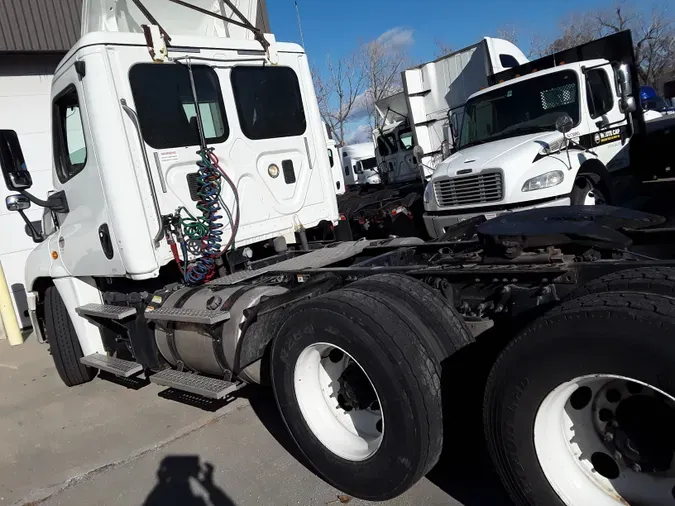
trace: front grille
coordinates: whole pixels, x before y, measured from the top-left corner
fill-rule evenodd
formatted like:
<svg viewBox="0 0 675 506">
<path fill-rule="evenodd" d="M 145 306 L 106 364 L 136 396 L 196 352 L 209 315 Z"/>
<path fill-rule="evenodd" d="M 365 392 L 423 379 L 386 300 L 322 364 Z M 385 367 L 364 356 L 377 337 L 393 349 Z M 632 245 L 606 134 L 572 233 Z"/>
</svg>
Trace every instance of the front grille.
<svg viewBox="0 0 675 506">
<path fill-rule="evenodd" d="M 497 202 L 503 199 L 503 176 L 501 171 L 492 171 L 473 175 L 439 180 L 434 183 L 434 189 L 437 201 L 440 206 L 457 206 Z"/>
</svg>

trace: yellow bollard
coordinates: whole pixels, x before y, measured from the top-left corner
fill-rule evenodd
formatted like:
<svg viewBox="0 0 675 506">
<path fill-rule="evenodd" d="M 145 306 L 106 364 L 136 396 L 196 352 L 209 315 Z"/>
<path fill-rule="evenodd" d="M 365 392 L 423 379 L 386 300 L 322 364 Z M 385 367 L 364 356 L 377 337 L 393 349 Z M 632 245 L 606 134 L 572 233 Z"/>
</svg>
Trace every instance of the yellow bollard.
<svg viewBox="0 0 675 506">
<path fill-rule="evenodd" d="M 23 337 L 14 310 L 9 290 L 2 266 L 0 261 L 0 322 L 4 327 L 5 333 L 11 346 L 15 346 L 23 343 Z"/>
</svg>

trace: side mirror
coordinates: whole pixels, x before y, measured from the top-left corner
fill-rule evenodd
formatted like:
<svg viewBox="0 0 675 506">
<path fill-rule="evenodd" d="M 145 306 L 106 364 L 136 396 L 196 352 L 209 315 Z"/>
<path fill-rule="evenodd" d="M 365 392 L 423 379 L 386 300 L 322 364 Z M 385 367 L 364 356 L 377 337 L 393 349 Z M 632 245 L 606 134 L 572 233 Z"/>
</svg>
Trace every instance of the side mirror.
<svg viewBox="0 0 675 506">
<path fill-rule="evenodd" d="M 6 186 L 11 191 L 19 191 L 29 189 L 32 185 L 32 179 L 27 169 L 19 140 L 15 131 L 11 130 L 0 130 L 0 167 L 2 171 Z"/>
<path fill-rule="evenodd" d="M 574 124 L 572 118 L 567 114 L 563 114 L 556 119 L 555 126 L 556 130 L 561 133 L 565 135 L 570 132 Z"/>
<path fill-rule="evenodd" d="M 413 146 L 413 154 L 416 158 L 419 164 L 420 162 L 421 164 L 422 159 L 424 156 L 424 152 L 422 148 L 418 145 Z"/>
<path fill-rule="evenodd" d="M 626 114 L 631 113 L 637 110 L 637 104 L 636 100 L 632 95 L 632 79 L 630 69 L 627 64 L 620 64 L 614 68 L 617 89 L 619 96 L 619 106 L 622 113 Z"/>
<path fill-rule="evenodd" d="M 9 211 L 14 212 L 19 211 L 23 211 L 30 208 L 31 204 L 30 200 L 26 197 L 20 194 L 16 194 L 7 196 L 5 200 L 6 207 Z"/>
</svg>

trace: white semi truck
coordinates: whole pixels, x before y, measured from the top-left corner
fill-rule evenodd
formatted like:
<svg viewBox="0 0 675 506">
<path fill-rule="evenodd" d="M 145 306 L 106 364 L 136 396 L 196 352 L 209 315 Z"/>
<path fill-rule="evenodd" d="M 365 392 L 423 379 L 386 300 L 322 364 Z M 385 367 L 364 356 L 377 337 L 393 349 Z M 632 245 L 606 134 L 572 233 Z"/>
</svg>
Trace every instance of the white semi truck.
<svg viewBox="0 0 675 506">
<path fill-rule="evenodd" d="M 336 218 L 336 199 L 323 130 L 304 50 L 260 33 L 235 12 L 233 18 L 255 35 L 255 40 L 172 33 L 170 19 L 183 19 L 167 2 L 150 10 L 138 0 L 124 12 L 128 31 L 87 32 L 58 67 L 53 85 L 54 192 L 44 201 L 30 195 L 31 177 L 16 133 L 0 130 L 0 166 L 10 195 L 5 205 L 22 215 L 31 202 L 45 208 L 44 233 L 32 232 L 40 242 L 27 261 L 25 278 L 34 330 L 47 341 L 60 377 L 68 387 L 88 383 L 102 370 L 121 377 L 144 376 L 154 383 L 214 399 L 227 399 L 248 383 L 271 385 L 288 431 L 318 473 L 342 492 L 368 500 L 385 500 L 403 494 L 438 463 L 445 440 L 455 462 L 461 461 L 461 420 L 471 415 L 461 401 L 463 351 L 489 340 L 502 348 L 487 381 L 483 406 L 485 434 L 494 464 L 514 503 L 529 506 L 671 504 L 674 479 L 675 364 L 675 262 L 636 254 L 630 248 L 672 244 L 675 231 L 662 227 L 662 217 L 604 206 L 538 209 L 490 220 L 476 219 L 447 230 L 443 241 L 424 242 L 416 238 L 341 242 L 309 241 L 303 228 Z M 221 13 L 202 8 L 203 22 L 232 23 Z M 629 109 L 635 98 L 624 86 L 622 100 Z"/>
<path fill-rule="evenodd" d="M 473 94 L 453 121 L 457 135 L 451 155 L 438 165 L 425 191 L 425 224 L 431 237 L 439 237 L 448 226 L 478 214 L 493 217 L 501 213 L 537 207 L 606 203 L 616 202 L 617 181 L 630 170 L 646 178 L 655 174 L 667 174 L 673 163 L 672 136 L 675 119 L 665 117 L 645 122 L 639 99 L 639 89 L 630 32 L 623 32 L 492 75 L 492 86 Z M 635 103 L 626 99 L 635 97 Z"/>
</svg>

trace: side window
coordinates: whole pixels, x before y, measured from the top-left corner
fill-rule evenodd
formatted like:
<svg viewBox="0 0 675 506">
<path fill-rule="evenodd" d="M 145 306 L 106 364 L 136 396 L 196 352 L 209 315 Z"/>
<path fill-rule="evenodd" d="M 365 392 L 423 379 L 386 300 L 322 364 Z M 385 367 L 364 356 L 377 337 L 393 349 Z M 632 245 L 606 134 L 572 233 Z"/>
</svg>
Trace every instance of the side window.
<svg viewBox="0 0 675 506">
<path fill-rule="evenodd" d="M 328 149 L 328 155 L 331 169 L 332 168 L 334 167 L 334 158 L 333 151 L 330 149 Z"/>
<path fill-rule="evenodd" d="M 380 137 L 377 137 L 377 146 L 380 156 L 384 157 L 389 155 L 389 150 L 382 136 L 378 136 Z"/>
<path fill-rule="evenodd" d="M 511 68 L 519 66 L 519 64 L 515 57 L 509 54 L 500 54 L 499 56 L 502 67 L 507 68 Z"/>
<path fill-rule="evenodd" d="M 56 98 L 53 105 L 53 146 L 56 169 L 59 180 L 63 183 L 76 175 L 84 168 L 87 158 L 87 151 L 78 96 L 75 87 L 71 86 Z"/>
<path fill-rule="evenodd" d="M 404 151 L 412 149 L 414 144 L 413 139 L 412 131 L 406 129 L 399 132 L 399 148 Z"/>
<path fill-rule="evenodd" d="M 156 149 L 162 149 L 198 145 L 200 143 L 196 112 L 188 68 L 182 65 L 174 64 L 136 64 L 130 69 L 129 78 L 143 136 L 148 145 Z M 195 86 L 207 144 L 224 142 L 230 134 L 218 78 L 213 68 L 202 65 L 193 65 Z"/>
<path fill-rule="evenodd" d="M 392 154 L 394 154 L 398 152 L 398 150 L 396 138 L 393 134 L 387 134 L 386 137 L 386 141 L 389 148 Z"/>
<path fill-rule="evenodd" d="M 300 88 L 297 76 L 293 69 L 286 67 L 261 67 L 237 66 L 232 70 L 231 80 L 240 123 L 243 133 L 250 139 L 254 140 L 276 138 L 303 135 L 306 130 L 306 121 Z"/>
<path fill-rule="evenodd" d="M 613 99 L 612 92 L 608 76 L 605 70 L 601 69 L 594 69 L 586 72 L 587 86 L 587 100 L 591 118 L 594 119 L 607 113 L 613 108 Z"/>
</svg>

